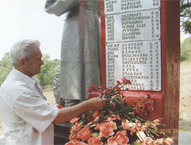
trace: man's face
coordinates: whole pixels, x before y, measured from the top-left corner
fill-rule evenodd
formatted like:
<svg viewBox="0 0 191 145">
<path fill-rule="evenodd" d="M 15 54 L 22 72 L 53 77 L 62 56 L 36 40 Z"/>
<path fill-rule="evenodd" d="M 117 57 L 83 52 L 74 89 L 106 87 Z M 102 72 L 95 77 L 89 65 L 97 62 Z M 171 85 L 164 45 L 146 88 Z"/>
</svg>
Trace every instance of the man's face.
<svg viewBox="0 0 191 145">
<path fill-rule="evenodd" d="M 34 76 L 35 75 L 40 73 L 41 71 L 41 65 L 43 65 L 44 64 L 41 58 L 42 58 L 42 54 L 40 50 L 37 46 L 33 45 L 35 46 L 31 46 L 33 47 L 32 53 L 29 57 L 25 59 L 25 65 L 23 67 L 25 74 L 29 76 L 30 77 Z"/>
</svg>

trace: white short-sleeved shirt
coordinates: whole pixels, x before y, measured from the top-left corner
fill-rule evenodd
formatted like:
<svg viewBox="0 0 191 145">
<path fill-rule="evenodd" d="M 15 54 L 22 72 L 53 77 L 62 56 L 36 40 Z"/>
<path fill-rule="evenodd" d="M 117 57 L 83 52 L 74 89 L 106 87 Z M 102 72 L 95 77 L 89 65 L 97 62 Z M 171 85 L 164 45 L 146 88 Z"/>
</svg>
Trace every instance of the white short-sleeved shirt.
<svg viewBox="0 0 191 145">
<path fill-rule="evenodd" d="M 35 78 L 31 78 L 19 71 L 13 68 L 11 72 L 0 88 L 0 107 L 2 126 L 2 131 L 5 138 L 7 142 L 6 145 L 53 145 L 54 135 L 52 122 L 58 114 L 58 109 L 51 106 L 46 100 L 43 94 L 39 81 Z"/>
</svg>

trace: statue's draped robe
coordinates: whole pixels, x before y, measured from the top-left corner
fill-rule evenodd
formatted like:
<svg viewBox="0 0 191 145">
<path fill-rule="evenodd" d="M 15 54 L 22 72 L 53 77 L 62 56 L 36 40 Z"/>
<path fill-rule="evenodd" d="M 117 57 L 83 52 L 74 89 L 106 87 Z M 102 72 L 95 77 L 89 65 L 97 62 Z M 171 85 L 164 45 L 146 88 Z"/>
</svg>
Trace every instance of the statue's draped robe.
<svg viewBox="0 0 191 145">
<path fill-rule="evenodd" d="M 100 48 L 100 44 L 101 38 L 100 40 L 99 19 L 99 0 L 47 0 L 45 7 L 45 11 L 51 14 L 56 14 L 54 15 L 59 16 L 63 14 L 67 15 L 64 21 L 63 34 L 61 46 L 61 55 L 60 78 L 60 94 L 61 98 L 72 100 L 83 100 L 87 99 L 88 95 L 88 88 L 92 85 L 100 85 L 101 68 L 100 61 L 101 63 Z"/>
</svg>

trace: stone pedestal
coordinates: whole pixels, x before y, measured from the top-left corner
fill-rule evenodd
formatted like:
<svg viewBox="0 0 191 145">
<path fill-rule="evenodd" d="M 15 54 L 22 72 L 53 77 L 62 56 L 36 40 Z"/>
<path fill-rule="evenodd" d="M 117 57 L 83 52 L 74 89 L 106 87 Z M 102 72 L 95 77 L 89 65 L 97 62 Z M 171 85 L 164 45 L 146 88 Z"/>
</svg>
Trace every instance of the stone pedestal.
<svg viewBox="0 0 191 145">
<path fill-rule="evenodd" d="M 69 137 L 70 129 L 71 128 L 70 123 L 64 123 L 62 124 L 54 125 L 54 145 L 63 145 L 67 142 L 69 141 Z"/>
</svg>

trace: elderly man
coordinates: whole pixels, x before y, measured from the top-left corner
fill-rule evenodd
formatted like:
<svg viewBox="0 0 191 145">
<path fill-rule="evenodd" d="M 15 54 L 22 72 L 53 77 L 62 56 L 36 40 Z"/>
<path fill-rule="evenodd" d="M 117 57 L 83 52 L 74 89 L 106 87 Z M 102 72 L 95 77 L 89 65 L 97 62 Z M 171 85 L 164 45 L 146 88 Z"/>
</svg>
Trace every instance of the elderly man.
<svg viewBox="0 0 191 145">
<path fill-rule="evenodd" d="M 27 40 L 23 40 L 15 44 L 11 50 L 11 61 L 14 67 L 2 85 L 0 89 L 0 103 L 2 126 L 4 138 L 6 140 L 5 145 L 39 145 L 43 144 L 45 145 L 49 145 L 53 144 L 54 137 L 52 124 L 56 124 L 68 121 L 73 118 L 86 111 L 93 109 L 101 109 L 107 100 L 99 98 L 94 98 L 83 102 L 74 106 L 58 109 L 55 107 L 50 106 L 43 94 L 39 81 L 32 76 L 41 73 L 41 65 L 43 65 L 42 54 L 39 47 L 40 45 L 39 41 Z"/>
</svg>

